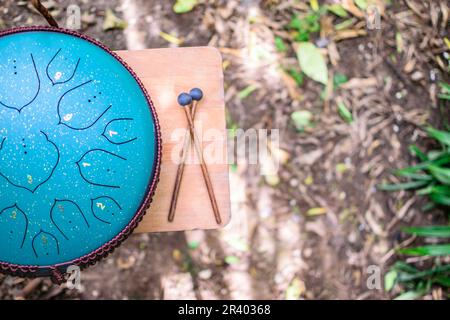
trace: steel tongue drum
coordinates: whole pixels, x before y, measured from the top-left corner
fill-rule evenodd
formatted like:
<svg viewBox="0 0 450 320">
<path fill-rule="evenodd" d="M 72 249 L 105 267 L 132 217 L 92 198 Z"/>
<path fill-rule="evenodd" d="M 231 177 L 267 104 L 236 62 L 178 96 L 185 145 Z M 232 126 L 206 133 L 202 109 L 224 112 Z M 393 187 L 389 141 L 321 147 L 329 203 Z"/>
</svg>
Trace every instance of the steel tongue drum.
<svg viewBox="0 0 450 320">
<path fill-rule="evenodd" d="M 54 27 L 27 27 L 0 32 L 0 272 L 23 276 L 52 276 L 55 282 L 62 282 L 67 268 L 72 265 L 82 268 L 94 263 L 104 257 L 122 242 L 136 227 L 150 204 L 159 177 L 161 154 L 161 136 L 155 109 L 148 94 L 134 72 L 115 54 L 100 43 L 79 33 Z"/>
</svg>

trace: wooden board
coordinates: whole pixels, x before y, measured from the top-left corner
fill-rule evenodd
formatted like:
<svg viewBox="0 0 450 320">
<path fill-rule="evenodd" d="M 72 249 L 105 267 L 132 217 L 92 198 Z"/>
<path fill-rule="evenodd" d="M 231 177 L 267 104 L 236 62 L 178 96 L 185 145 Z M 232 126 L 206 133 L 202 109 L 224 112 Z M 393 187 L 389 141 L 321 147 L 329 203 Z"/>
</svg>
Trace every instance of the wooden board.
<svg viewBox="0 0 450 320">
<path fill-rule="evenodd" d="M 198 47 L 196 48 L 154 49 L 131 51 L 121 51 L 117 52 L 135 71 L 148 91 L 157 110 L 162 132 L 163 146 L 163 155 L 160 181 L 152 204 L 136 232 L 155 232 L 203 229 L 215 229 L 226 225 L 230 219 L 230 201 L 229 174 L 227 162 L 225 106 L 224 99 L 222 59 L 218 50 L 210 47 Z M 172 150 L 179 145 L 183 138 L 175 134 L 187 128 L 187 123 L 184 112 L 177 104 L 177 95 L 182 92 L 187 92 L 194 87 L 200 87 L 204 92 L 204 99 L 199 103 L 196 119 L 196 126 L 202 129 L 203 135 L 203 147 L 215 151 L 220 150 L 224 156 L 222 161 L 212 161 L 217 163 L 207 163 L 216 196 L 221 213 L 223 223 L 220 227 L 215 221 L 207 191 L 199 165 L 194 163 L 186 165 L 174 222 L 170 223 L 167 218 L 178 165 L 173 160 Z"/>
</svg>

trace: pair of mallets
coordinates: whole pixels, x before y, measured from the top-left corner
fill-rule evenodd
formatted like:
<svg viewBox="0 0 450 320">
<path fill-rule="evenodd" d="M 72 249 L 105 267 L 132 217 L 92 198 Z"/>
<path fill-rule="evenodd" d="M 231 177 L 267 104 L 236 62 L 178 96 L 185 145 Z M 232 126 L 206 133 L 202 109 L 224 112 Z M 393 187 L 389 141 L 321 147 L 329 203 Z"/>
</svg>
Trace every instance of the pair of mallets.
<svg viewBox="0 0 450 320">
<path fill-rule="evenodd" d="M 216 222 L 220 225 L 222 222 L 209 173 L 205 161 L 204 162 L 203 150 L 195 129 L 194 121 L 197 109 L 198 103 L 203 97 L 203 93 L 201 89 L 195 88 L 188 93 L 181 93 L 178 97 L 178 104 L 184 109 L 188 124 L 189 134 L 186 134 L 181 157 L 181 161 L 178 167 L 171 203 L 169 214 L 168 218 L 169 222 L 173 222 L 175 217 L 175 212 L 184 171 L 185 163 L 186 162 L 192 140 L 195 149 L 200 162 L 201 169 L 213 210 Z"/>
</svg>

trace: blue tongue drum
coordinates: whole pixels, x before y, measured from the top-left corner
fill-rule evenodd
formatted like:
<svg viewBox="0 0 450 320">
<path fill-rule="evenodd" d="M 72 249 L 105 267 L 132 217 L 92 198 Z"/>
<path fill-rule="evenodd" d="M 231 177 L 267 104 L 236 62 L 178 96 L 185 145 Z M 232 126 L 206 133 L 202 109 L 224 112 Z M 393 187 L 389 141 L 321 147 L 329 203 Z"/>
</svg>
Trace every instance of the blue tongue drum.
<svg viewBox="0 0 450 320">
<path fill-rule="evenodd" d="M 159 146 L 157 120 L 148 97 L 135 77 L 122 62 L 102 46 L 81 36 L 53 28 L 34 28 L 0 33 L 0 265 L 35 266 L 44 269 L 52 266 L 69 264 L 92 253 L 107 244 L 128 227 L 141 209 L 157 172 Z"/>
</svg>

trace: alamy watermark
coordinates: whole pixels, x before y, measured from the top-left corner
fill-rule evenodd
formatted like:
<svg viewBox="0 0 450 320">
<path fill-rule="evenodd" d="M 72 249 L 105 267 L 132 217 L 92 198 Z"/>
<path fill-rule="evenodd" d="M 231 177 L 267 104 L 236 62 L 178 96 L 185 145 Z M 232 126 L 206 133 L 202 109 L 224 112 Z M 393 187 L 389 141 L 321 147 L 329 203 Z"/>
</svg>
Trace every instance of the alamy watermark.
<svg viewBox="0 0 450 320">
<path fill-rule="evenodd" d="M 368 30 L 380 30 L 381 28 L 381 16 L 380 9 L 375 5 L 369 5 L 366 10 L 365 12 L 366 26 Z"/>
<path fill-rule="evenodd" d="M 68 276 L 66 283 L 66 287 L 71 290 L 81 290 L 81 268 L 75 265 L 71 265 L 67 268 L 66 272 Z"/>
<path fill-rule="evenodd" d="M 80 30 L 81 28 L 81 9 L 78 5 L 72 4 L 67 7 L 66 15 L 67 15 L 66 23 L 66 27 L 69 29 L 76 30 Z"/>
<path fill-rule="evenodd" d="M 196 132 L 199 140 L 199 144 L 203 146 L 203 159 L 207 165 L 219 164 L 236 165 L 242 164 L 247 165 L 259 165 L 261 175 L 276 175 L 281 163 L 277 153 L 280 143 L 280 134 L 278 129 L 273 129 L 269 130 L 265 129 L 242 129 L 228 130 L 224 135 L 224 131 L 212 128 L 204 130 L 201 121 L 196 124 Z M 174 146 L 171 152 L 171 162 L 177 165 L 181 163 L 183 159 L 181 155 L 185 147 L 185 139 L 190 139 L 188 131 L 184 128 L 178 128 L 173 131 L 170 139 Z M 190 143 L 190 151 L 186 159 L 185 164 L 200 164 L 200 159 L 194 148 L 192 143 Z"/>
</svg>

